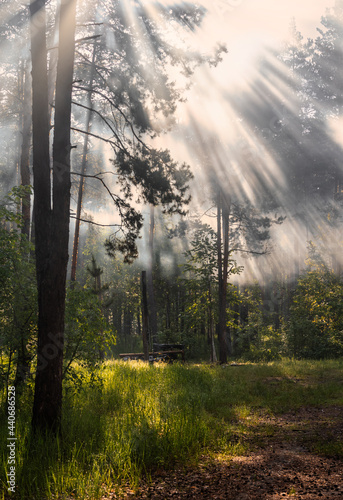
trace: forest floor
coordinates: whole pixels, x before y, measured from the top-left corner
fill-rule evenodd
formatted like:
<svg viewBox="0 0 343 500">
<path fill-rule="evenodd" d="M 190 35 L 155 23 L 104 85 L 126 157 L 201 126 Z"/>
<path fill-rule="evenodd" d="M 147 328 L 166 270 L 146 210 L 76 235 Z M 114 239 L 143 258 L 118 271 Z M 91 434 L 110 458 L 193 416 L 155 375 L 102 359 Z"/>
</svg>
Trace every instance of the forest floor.
<svg viewBox="0 0 343 500">
<path fill-rule="evenodd" d="M 234 363 L 226 365 L 212 365 L 204 363 L 147 364 L 143 362 L 108 361 L 99 370 L 99 383 L 94 382 L 87 368 L 77 365 L 74 370 L 82 376 L 82 386 L 76 388 L 73 380 L 65 387 L 63 440 L 52 436 L 30 435 L 32 392 L 29 387 L 18 402 L 16 425 L 16 494 L 9 497 L 7 485 L 8 457 L 7 440 L 8 432 L 7 407 L 0 408 L 0 499 L 75 500 L 181 499 L 274 500 L 285 498 L 343 500 L 343 360 L 292 360 L 286 359 L 267 363 Z"/>
<path fill-rule="evenodd" d="M 306 407 L 276 416 L 261 415 L 244 437 L 249 451 L 242 456 L 204 455 L 196 466 L 185 467 L 167 471 L 157 470 L 134 491 L 128 487 L 119 492 L 106 495 L 103 500 L 146 498 L 161 500 L 171 498 L 177 499 L 274 500 L 286 498 L 301 499 L 343 499 L 343 407 L 339 406 L 320 407 Z"/>
</svg>

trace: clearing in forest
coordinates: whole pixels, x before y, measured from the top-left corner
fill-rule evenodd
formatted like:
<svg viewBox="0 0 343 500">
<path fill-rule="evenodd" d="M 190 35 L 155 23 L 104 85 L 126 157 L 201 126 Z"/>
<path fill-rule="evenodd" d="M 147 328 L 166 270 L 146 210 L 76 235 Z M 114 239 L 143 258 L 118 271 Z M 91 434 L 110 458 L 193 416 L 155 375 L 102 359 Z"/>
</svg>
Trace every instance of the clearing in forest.
<svg viewBox="0 0 343 500">
<path fill-rule="evenodd" d="M 56 439 L 36 436 L 31 440 L 29 432 L 30 413 L 32 405 L 32 391 L 29 387 L 18 403 L 16 434 L 17 442 L 17 494 L 14 499 L 34 498 L 47 500 L 141 498 L 267 499 L 292 498 L 317 499 L 343 498 L 343 360 L 313 361 L 284 360 L 267 363 L 228 365 L 191 364 L 183 363 L 149 365 L 140 361 L 108 361 L 95 373 L 75 365 L 73 378 L 65 383 L 62 438 Z M 6 444 L 6 419 L 0 421 L 0 489 L 0 500 L 6 499 L 5 476 L 7 455 Z"/>
</svg>

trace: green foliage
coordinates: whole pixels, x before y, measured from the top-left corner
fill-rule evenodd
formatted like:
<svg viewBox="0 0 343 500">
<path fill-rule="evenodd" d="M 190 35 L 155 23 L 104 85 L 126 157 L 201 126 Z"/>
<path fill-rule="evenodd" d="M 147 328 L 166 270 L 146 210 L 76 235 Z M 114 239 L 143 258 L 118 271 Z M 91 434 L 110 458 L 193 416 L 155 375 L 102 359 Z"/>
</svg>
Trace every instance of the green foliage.
<svg viewBox="0 0 343 500">
<path fill-rule="evenodd" d="M 121 211 L 122 223 L 122 235 L 118 237 L 117 233 L 112 234 L 105 242 L 105 246 L 108 256 L 115 257 L 116 253 L 118 252 L 124 255 L 124 262 L 131 264 L 138 256 L 138 251 L 136 241 L 139 236 L 140 229 L 142 228 L 143 222 L 143 216 L 133 208 L 129 208 L 129 204 L 126 204 L 126 211 Z"/>
<path fill-rule="evenodd" d="M 257 361 L 261 360 L 270 361 L 280 359 L 282 354 L 284 354 L 284 345 L 282 332 L 276 329 L 271 323 L 271 318 L 263 309 L 263 304 L 260 286 L 256 283 L 247 287 L 242 291 L 238 293 L 238 298 L 240 313 L 236 319 L 232 322 L 231 327 L 235 341 L 234 348 L 234 352 L 235 356 L 241 356 L 245 359 L 252 361 Z"/>
<path fill-rule="evenodd" d="M 101 358 L 101 353 L 109 349 L 115 342 L 115 336 L 108 324 L 101 309 L 101 305 L 99 298 L 93 290 L 86 287 L 82 287 L 76 283 L 74 287 L 67 289 L 66 309 L 65 346 L 65 352 L 64 356 L 65 366 L 65 374 L 77 380 L 77 375 L 73 372 L 72 365 L 73 361 L 79 361 L 81 364 L 93 369 L 97 366 Z"/>
<path fill-rule="evenodd" d="M 91 258 L 91 263 L 87 268 L 88 273 L 91 275 L 94 281 L 93 288 L 95 293 L 101 294 L 101 276 L 103 273 L 103 269 L 99 266 L 98 266 L 95 258 L 93 254 Z"/>
<path fill-rule="evenodd" d="M 249 351 L 243 353 L 243 358 L 252 361 L 272 361 L 281 359 L 282 355 L 285 351 L 282 332 L 276 329 L 271 325 L 266 325 L 262 323 L 258 328 L 258 337 L 256 341 L 251 343 L 250 346 Z"/>
<path fill-rule="evenodd" d="M 185 254 L 186 262 L 182 267 L 187 279 L 181 278 L 187 288 L 187 301 L 184 314 L 186 326 L 187 330 L 191 330 L 202 324 L 208 326 L 210 322 L 216 322 L 218 314 L 217 307 L 218 300 L 217 279 L 216 233 L 209 225 L 198 223 L 194 231 L 192 240 L 190 243 L 190 249 Z"/>
<path fill-rule="evenodd" d="M 310 256 L 308 260 L 309 270 L 299 278 L 293 299 L 293 304 L 291 308 L 291 314 L 287 337 L 290 353 L 297 357 L 312 358 L 316 359 L 323 358 L 337 357 L 343 355 L 343 281 L 341 277 L 334 274 L 317 252 L 315 246 L 310 244 Z"/>
<path fill-rule="evenodd" d="M 230 213 L 229 223 L 230 231 L 230 247 L 236 251 L 243 250 L 248 254 L 251 252 L 256 252 L 261 254 L 266 253 L 270 250 L 269 245 L 271 227 L 274 225 L 281 225 L 286 218 L 282 216 L 270 216 L 270 208 L 266 202 L 265 207 L 258 209 L 252 205 L 251 200 L 247 200 L 241 204 L 233 204 Z"/>
<path fill-rule="evenodd" d="M 2 352 L 18 363 L 19 352 L 24 357 L 28 365 L 34 356 L 36 342 L 37 322 L 37 295 L 36 290 L 35 267 L 30 254 L 32 247 L 25 236 L 21 235 L 20 231 L 22 220 L 19 210 L 22 197 L 29 191 L 31 193 L 31 188 L 21 188 L 15 188 L 5 197 L 4 204 L 0 205 L 0 217 L 1 221 L 0 230 L 0 341 Z"/>
<path fill-rule="evenodd" d="M 217 240 L 215 231 L 207 224 L 197 222 L 193 234 L 193 238 L 190 243 L 190 249 L 185 254 L 187 262 L 184 266 L 184 271 L 197 280 L 202 283 L 208 283 L 209 280 L 214 282 L 216 280 L 217 270 Z"/>
<path fill-rule="evenodd" d="M 190 196 L 185 196 L 189 187 L 188 183 L 193 177 L 189 166 L 184 163 L 180 166 L 172 159 L 168 150 L 162 150 L 148 149 L 147 147 L 137 146 L 137 150 L 135 156 L 130 156 L 122 152 L 118 153 L 115 163 L 116 168 L 119 174 L 119 180 L 126 198 L 132 199 L 132 185 L 139 189 L 144 202 L 151 204 L 155 206 L 159 204 L 163 207 L 164 213 L 175 213 L 186 214 L 182 208 L 190 202 Z"/>
</svg>

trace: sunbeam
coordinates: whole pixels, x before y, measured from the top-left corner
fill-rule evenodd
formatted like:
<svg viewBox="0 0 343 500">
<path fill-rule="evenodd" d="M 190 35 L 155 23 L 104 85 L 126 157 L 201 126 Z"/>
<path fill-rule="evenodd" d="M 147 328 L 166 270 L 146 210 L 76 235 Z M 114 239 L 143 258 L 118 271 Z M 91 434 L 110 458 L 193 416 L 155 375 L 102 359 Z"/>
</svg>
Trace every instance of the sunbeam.
<svg viewBox="0 0 343 500">
<path fill-rule="evenodd" d="M 230 199 L 239 204 L 250 203 L 258 209 L 286 215 L 288 221 L 273 230 L 284 251 L 294 255 L 294 241 L 304 259 L 307 240 L 325 230 L 334 243 L 337 239 L 328 221 L 329 214 L 334 210 L 333 183 L 336 191 L 336 202 L 341 193 L 341 168 L 340 156 L 343 143 L 341 131 L 341 100 L 338 96 L 342 70 L 338 70 L 331 78 L 332 60 L 318 55 L 325 43 L 322 31 L 308 43 L 289 39 L 289 24 L 292 17 L 304 35 L 314 37 L 325 8 L 332 8 L 335 2 L 300 3 L 294 1 L 282 6 L 268 0 L 220 1 L 208 2 L 204 0 L 198 4 L 146 1 L 110 1 L 98 5 L 82 0 L 78 8 L 78 42 L 76 55 L 80 70 L 75 86 L 74 138 L 76 145 L 81 143 L 80 132 L 86 119 L 87 98 L 93 41 L 102 55 L 93 78 L 91 101 L 94 112 L 99 118 L 115 94 L 117 102 L 105 120 L 93 119 L 91 149 L 100 152 L 101 160 L 95 160 L 94 168 L 108 170 L 115 155 L 113 148 L 134 151 L 141 141 L 150 141 L 157 149 L 169 148 L 176 160 L 190 164 L 196 177 L 191 184 L 194 210 L 205 211 L 212 203 L 210 186 L 215 178 Z M 4 117 L 10 125 L 0 136 L 1 144 L 20 141 L 20 134 L 9 134 L 18 110 L 11 103 L 11 91 L 16 85 L 16 75 L 6 70 L 15 58 L 18 65 L 29 45 L 15 33 L 23 26 L 27 33 L 28 11 L 14 4 L 1 6 L 0 21 L 3 30 L 0 76 L 9 89 L 1 92 L 1 101 L 7 112 Z M 98 212 L 102 201 L 98 185 L 98 201 L 89 204 L 88 212 L 110 224 L 118 221 L 118 214 L 105 213 L 109 206 Z M 312 43 L 313 55 L 296 62 L 303 72 L 297 71 L 291 60 L 297 50 L 306 52 Z M 52 1 L 48 6 L 48 27 L 52 26 L 56 5 Z M 322 76 L 320 81 L 311 76 L 311 65 L 317 64 Z M 121 193 L 114 175 L 108 184 L 115 193 Z M 326 94 L 323 99 L 318 93 L 324 84 Z M 78 163 L 80 155 L 76 150 L 74 162 Z M 11 55 L 7 49 L 10 43 L 13 50 Z M 271 253 L 270 262 L 277 257 Z"/>
</svg>

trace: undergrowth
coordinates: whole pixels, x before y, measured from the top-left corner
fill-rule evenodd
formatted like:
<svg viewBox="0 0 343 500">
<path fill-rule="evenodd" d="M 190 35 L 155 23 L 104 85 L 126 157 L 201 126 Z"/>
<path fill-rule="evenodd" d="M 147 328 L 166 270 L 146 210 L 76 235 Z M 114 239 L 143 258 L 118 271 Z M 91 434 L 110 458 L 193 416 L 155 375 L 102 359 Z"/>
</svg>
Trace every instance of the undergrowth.
<svg viewBox="0 0 343 500">
<path fill-rule="evenodd" d="M 17 403 L 16 432 L 16 494 L 10 497 L 17 499 L 99 499 L 105 490 L 117 489 L 124 484 L 135 488 L 143 474 L 148 475 L 155 469 L 196 463 L 201 454 L 215 454 L 228 457 L 249 452 L 247 434 L 252 431 L 251 422 L 257 427 L 260 414 L 276 414 L 306 406 L 343 405 L 342 373 L 343 361 L 300 361 L 284 360 L 270 363 L 233 366 L 216 366 L 205 364 L 148 365 L 142 362 L 105 362 L 95 379 L 83 372 L 83 384 L 77 387 L 70 382 L 64 387 L 63 429 L 61 437 L 30 436 L 30 424 L 32 401 L 32 388 L 28 388 Z M 0 500 L 7 498 L 7 482 L 8 460 L 6 407 L 2 406 L 0 417 Z M 323 444 L 318 450 L 325 453 Z M 86 370 L 75 366 L 75 370 Z"/>
</svg>

